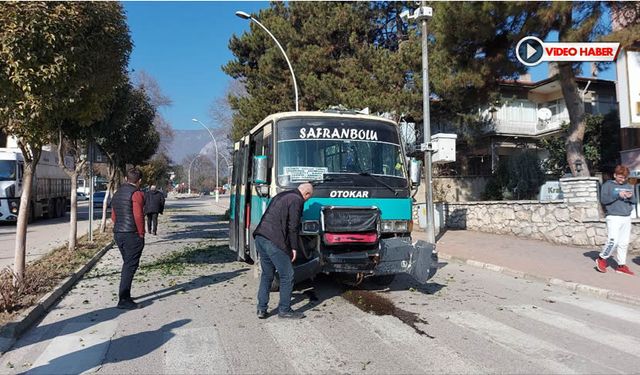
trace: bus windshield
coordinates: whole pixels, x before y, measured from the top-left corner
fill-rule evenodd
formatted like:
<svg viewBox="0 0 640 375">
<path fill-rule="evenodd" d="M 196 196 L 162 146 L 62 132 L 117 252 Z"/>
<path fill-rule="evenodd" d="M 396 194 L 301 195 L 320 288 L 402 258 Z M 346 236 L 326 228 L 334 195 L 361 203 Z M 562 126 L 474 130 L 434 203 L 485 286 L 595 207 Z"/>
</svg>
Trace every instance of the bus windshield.
<svg viewBox="0 0 640 375">
<path fill-rule="evenodd" d="M 16 178 L 16 162 L 11 160 L 0 160 L 0 181 L 15 180 Z"/>
<path fill-rule="evenodd" d="M 393 125 L 382 121 L 350 119 L 303 118 L 282 120 L 278 123 L 277 166 L 278 178 L 282 185 L 303 181 L 324 180 L 329 174 L 367 174 L 398 179 L 400 184 L 406 178 L 405 166 L 397 130 Z"/>
</svg>

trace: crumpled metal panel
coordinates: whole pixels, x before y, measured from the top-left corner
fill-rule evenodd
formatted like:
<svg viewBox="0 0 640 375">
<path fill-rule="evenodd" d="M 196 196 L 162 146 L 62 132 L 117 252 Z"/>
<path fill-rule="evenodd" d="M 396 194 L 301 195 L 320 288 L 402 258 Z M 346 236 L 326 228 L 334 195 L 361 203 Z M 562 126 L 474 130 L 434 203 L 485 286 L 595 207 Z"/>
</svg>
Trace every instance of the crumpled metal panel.
<svg viewBox="0 0 640 375">
<path fill-rule="evenodd" d="M 436 274 L 438 262 L 437 253 L 434 251 L 436 245 L 420 240 L 413 244 L 406 238 L 397 237 L 382 240 L 380 251 L 380 263 L 375 267 L 375 275 L 406 273 L 410 275 L 419 283 L 425 283 Z"/>
</svg>

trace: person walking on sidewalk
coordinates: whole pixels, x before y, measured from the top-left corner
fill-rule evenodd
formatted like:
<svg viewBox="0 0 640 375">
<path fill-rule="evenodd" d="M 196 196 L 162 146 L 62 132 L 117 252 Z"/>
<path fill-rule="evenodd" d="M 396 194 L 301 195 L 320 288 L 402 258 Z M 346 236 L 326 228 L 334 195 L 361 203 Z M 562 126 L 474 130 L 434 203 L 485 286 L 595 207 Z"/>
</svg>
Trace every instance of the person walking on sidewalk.
<svg viewBox="0 0 640 375">
<path fill-rule="evenodd" d="M 309 183 L 301 183 L 297 189 L 281 192 L 274 197 L 267 208 L 253 235 L 259 256 L 262 273 L 258 293 L 257 315 L 259 319 L 265 319 L 267 315 L 267 310 L 269 299 L 269 291 L 277 270 L 280 279 L 278 315 L 280 318 L 299 319 L 304 318 L 304 314 L 291 310 L 291 298 L 293 287 L 294 270 L 292 264 L 296 259 L 299 247 L 298 230 L 302 214 L 304 202 L 313 195 L 313 186 Z"/>
<path fill-rule="evenodd" d="M 165 203 L 164 193 L 157 190 L 156 185 L 151 185 L 150 189 L 145 195 L 145 200 L 144 211 L 146 215 L 147 221 L 147 231 L 153 235 L 157 235 L 158 218 L 158 214 L 163 214 L 164 207 Z"/>
<path fill-rule="evenodd" d="M 139 169 L 134 168 L 127 171 L 126 182 L 117 190 L 112 199 L 112 212 L 111 217 L 113 224 L 114 239 L 120 251 L 123 261 L 119 291 L 119 301 L 116 308 L 132 310 L 138 308 L 138 304 L 134 302 L 131 296 L 131 287 L 134 276 L 138 268 L 141 255 L 145 244 L 144 211 L 144 193 L 139 190 L 142 174 Z"/>
<path fill-rule="evenodd" d="M 631 229 L 631 213 L 634 207 L 637 202 L 637 198 L 634 193 L 634 187 L 626 181 L 629 174 L 629 169 L 623 165 L 619 165 L 615 167 L 613 179 L 608 181 L 603 184 L 601 189 L 600 200 L 605 209 L 608 238 L 601 252 L 596 260 L 596 269 L 600 272 L 606 272 L 607 260 L 615 251 L 615 259 L 617 263 L 616 272 L 629 275 L 634 275 L 634 272 L 630 270 L 626 263 L 627 250 L 629 242 Z"/>
</svg>

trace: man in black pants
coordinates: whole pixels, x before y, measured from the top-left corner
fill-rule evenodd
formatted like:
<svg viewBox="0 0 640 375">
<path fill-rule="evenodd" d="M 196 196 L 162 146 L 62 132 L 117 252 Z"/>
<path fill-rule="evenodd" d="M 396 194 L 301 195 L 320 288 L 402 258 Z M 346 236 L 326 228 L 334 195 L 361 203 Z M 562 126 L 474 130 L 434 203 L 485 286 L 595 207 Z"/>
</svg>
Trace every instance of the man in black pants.
<svg viewBox="0 0 640 375">
<path fill-rule="evenodd" d="M 156 185 L 151 185 L 150 189 L 145 195 L 145 203 L 144 210 L 146 215 L 147 221 L 147 232 L 157 235 L 158 215 L 163 213 L 165 203 L 164 194 L 156 189 Z"/>
<path fill-rule="evenodd" d="M 254 233 L 255 244 L 258 251 L 262 273 L 258 293 L 257 315 L 259 319 L 266 319 L 267 313 L 270 287 L 277 271 L 280 278 L 280 297 L 278 309 L 278 317 L 289 319 L 300 319 L 305 317 L 303 313 L 291 310 L 291 298 L 293 286 L 294 272 L 292 264 L 296 259 L 299 248 L 298 232 L 304 204 L 313 194 L 313 186 L 309 183 L 301 183 L 297 189 L 281 192 L 272 199 Z"/>
<path fill-rule="evenodd" d="M 144 193 L 139 190 L 142 174 L 138 168 L 128 170 L 125 183 L 120 186 L 111 201 L 112 211 L 111 217 L 113 224 L 114 239 L 121 253 L 123 260 L 119 290 L 119 300 L 117 308 L 130 310 L 138 308 L 138 304 L 131 299 L 131 285 L 135 274 L 137 270 L 144 245 Z"/>
</svg>

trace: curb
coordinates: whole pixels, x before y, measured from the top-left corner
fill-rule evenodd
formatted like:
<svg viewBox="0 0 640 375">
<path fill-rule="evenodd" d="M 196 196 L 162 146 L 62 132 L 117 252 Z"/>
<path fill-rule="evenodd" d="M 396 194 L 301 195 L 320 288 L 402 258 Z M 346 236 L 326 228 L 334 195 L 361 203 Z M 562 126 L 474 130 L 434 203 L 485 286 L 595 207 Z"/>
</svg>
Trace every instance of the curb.
<svg viewBox="0 0 640 375">
<path fill-rule="evenodd" d="M 570 290 L 609 299 L 613 301 L 625 303 L 637 306 L 640 306 L 640 297 L 626 294 L 607 289 L 601 288 L 579 283 L 566 281 L 561 279 L 550 277 L 545 277 L 520 271 L 497 265 L 459 257 L 446 254 L 439 252 L 439 258 L 445 260 L 453 261 L 457 263 L 463 263 L 474 267 L 481 268 L 511 276 L 528 280 L 537 281 L 563 287 Z"/>
<path fill-rule="evenodd" d="M 56 285 L 53 290 L 42 296 L 37 303 L 21 313 L 14 319 L 3 326 L 0 330 L 0 353 L 4 354 L 11 348 L 19 336 L 28 329 L 45 314 L 50 307 L 64 294 L 69 291 L 82 276 L 87 272 L 101 259 L 104 254 L 114 246 L 114 240 L 99 251 L 85 264 L 81 266 L 72 274 Z"/>
</svg>

